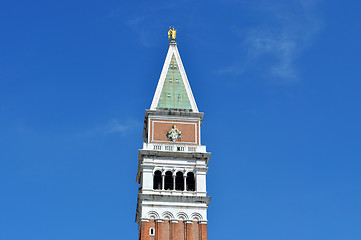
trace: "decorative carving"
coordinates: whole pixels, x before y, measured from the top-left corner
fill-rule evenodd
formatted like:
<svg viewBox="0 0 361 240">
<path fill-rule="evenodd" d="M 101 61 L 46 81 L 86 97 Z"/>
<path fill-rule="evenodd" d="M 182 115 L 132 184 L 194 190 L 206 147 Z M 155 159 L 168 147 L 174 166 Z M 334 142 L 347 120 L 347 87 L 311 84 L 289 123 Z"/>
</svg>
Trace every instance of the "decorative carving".
<svg viewBox="0 0 361 240">
<path fill-rule="evenodd" d="M 188 220 L 189 219 L 187 214 L 183 212 L 178 212 L 176 216 L 177 216 L 177 219 L 182 220 Z"/>
<path fill-rule="evenodd" d="M 178 129 L 177 129 L 176 125 L 173 125 L 171 131 L 170 129 L 167 133 L 167 136 L 169 140 L 175 142 L 179 139 L 180 141 L 181 137 L 181 131 Z"/>
<path fill-rule="evenodd" d="M 153 211 L 149 211 L 148 214 L 148 218 L 151 219 L 159 219 L 160 217 L 158 213 L 159 212 Z"/>
<path fill-rule="evenodd" d="M 202 215 L 198 213 L 195 212 L 191 214 L 191 219 L 195 221 L 201 221 L 202 219 Z"/>
<path fill-rule="evenodd" d="M 145 219 L 152 219 L 156 221 L 161 222 L 165 220 L 180 221 L 178 220 L 187 221 L 195 221 L 207 223 L 207 220 L 204 220 L 203 215 L 197 212 L 193 212 L 189 217 L 187 213 L 183 212 L 175 212 L 173 213 L 169 211 L 165 211 L 161 214 L 156 211 L 149 211 L 147 214 L 147 218 Z"/>
<path fill-rule="evenodd" d="M 174 215 L 170 212 L 168 211 L 166 211 L 162 213 L 162 218 L 166 220 L 169 220 L 174 219 Z"/>
</svg>

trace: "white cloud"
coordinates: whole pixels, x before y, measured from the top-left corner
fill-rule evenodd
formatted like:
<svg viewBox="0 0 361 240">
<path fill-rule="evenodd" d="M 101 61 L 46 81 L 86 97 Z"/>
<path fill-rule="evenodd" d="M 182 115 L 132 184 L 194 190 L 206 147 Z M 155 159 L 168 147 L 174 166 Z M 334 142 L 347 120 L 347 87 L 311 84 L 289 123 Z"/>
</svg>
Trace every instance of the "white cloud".
<svg viewBox="0 0 361 240">
<path fill-rule="evenodd" d="M 239 75 L 249 70 L 245 66 L 253 66 L 262 61 L 261 65 L 263 69 L 262 74 L 282 82 L 296 82 L 299 78 L 298 69 L 296 65 L 296 61 L 300 55 L 312 42 L 321 28 L 321 21 L 316 12 L 316 6 L 319 1 L 311 0 L 304 1 L 300 0 L 286 1 L 276 4 L 262 1 L 257 3 L 256 12 L 262 16 L 263 21 L 247 30 L 242 30 L 237 26 L 233 26 L 233 32 L 241 38 L 243 48 L 247 49 L 247 54 L 246 59 L 238 63 L 224 68 L 217 72 L 221 74 L 228 74 Z"/>
<path fill-rule="evenodd" d="M 270 74 L 281 79 L 291 81 L 297 80 L 297 71 L 294 65 L 294 62 L 300 50 L 300 44 L 295 36 L 285 30 L 281 33 L 275 33 L 272 31 L 265 29 L 260 30 L 258 29 L 253 31 L 249 32 L 245 42 L 248 47 L 249 55 L 254 60 L 264 57 L 266 55 L 271 56 L 273 61 L 268 68 Z"/>
</svg>

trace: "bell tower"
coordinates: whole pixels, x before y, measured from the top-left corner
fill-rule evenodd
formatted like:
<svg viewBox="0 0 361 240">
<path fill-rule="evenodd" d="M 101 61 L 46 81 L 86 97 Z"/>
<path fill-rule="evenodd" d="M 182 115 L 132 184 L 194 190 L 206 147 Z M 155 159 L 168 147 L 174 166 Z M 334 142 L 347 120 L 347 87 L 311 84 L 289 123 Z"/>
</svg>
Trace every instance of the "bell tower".
<svg viewBox="0 0 361 240">
<path fill-rule="evenodd" d="M 201 145 L 201 126 L 204 113 L 199 112 L 189 84 L 187 76 L 180 57 L 175 39 L 176 31 L 171 28 L 168 33 L 170 40 L 169 48 L 150 109 L 145 111 L 143 138 L 143 148 L 139 150 L 138 158 L 139 162 L 136 179 L 139 185 L 136 219 L 138 224 L 140 240 L 207 240 L 207 209 L 211 198 L 207 196 L 206 185 L 207 166 L 210 156 L 205 145 Z"/>
</svg>

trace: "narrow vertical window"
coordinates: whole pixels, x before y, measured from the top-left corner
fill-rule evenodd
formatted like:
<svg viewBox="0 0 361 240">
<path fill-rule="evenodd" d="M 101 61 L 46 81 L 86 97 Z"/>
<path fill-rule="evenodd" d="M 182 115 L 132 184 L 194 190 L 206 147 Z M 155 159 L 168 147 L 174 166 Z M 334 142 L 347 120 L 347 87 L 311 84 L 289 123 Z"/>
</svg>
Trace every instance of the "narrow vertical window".
<svg viewBox="0 0 361 240">
<path fill-rule="evenodd" d="M 193 172 L 189 172 L 187 175 L 186 184 L 187 182 L 187 191 L 195 191 L 195 181 L 194 174 Z"/>
<path fill-rule="evenodd" d="M 150 236 L 154 236 L 155 234 L 155 229 L 154 228 L 150 228 L 149 234 Z"/>
<path fill-rule="evenodd" d="M 173 187 L 173 178 L 172 173 L 171 171 L 167 171 L 165 174 L 165 190 L 171 190 L 175 189 Z"/>
<path fill-rule="evenodd" d="M 162 189 L 162 180 L 161 171 L 157 170 L 154 174 L 153 187 L 153 189 Z"/>
<path fill-rule="evenodd" d="M 183 191 L 184 189 L 184 180 L 183 173 L 181 172 L 177 172 L 176 175 L 176 190 L 178 190 Z"/>
</svg>

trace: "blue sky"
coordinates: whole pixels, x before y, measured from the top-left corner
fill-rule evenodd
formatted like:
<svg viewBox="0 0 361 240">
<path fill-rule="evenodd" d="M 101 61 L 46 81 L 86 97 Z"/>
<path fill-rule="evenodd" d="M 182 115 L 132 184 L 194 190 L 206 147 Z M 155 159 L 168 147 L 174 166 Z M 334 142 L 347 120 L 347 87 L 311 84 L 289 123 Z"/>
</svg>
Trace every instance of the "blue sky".
<svg viewBox="0 0 361 240">
<path fill-rule="evenodd" d="M 361 45 L 360 2 L 307 0 L 268 1 L 264 0 L 242 1 L 231 0 L 221 1 L 12 1 L 3 0 L 0 7 L 0 239 L 13 240 L 137 239 L 137 226 L 134 222 L 138 186 L 135 181 L 138 149 L 142 147 L 142 125 L 145 108 L 149 109 L 168 47 L 167 30 L 170 25 L 176 27 L 178 46 L 199 110 L 205 112 L 202 141 L 212 153 L 208 174 L 208 191 L 212 198 L 209 209 L 209 239 L 280 240 L 346 240 L 361 239 L 361 113 L 360 109 Z"/>
</svg>

